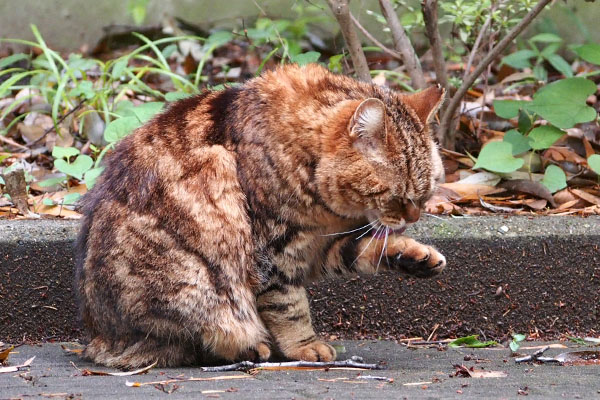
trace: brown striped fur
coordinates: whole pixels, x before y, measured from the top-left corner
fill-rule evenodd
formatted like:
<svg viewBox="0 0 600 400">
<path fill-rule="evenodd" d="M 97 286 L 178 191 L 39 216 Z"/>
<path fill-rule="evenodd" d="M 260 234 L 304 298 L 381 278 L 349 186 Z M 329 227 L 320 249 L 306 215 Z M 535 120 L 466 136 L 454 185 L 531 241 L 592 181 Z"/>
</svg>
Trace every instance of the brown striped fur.
<svg viewBox="0 0 600 400">
<path fill-rule="evenodd" d="M 274 349 L 290 359 L 334 360 L 335 350 L 317 338 L 313 330 L 304 284 L 321 276 L 360 272 L 373 273 L 379 268 L 393 268 L 420 276 L 430 276 L 444 269 L 446 259 L 434 249 L 401 235 L 404 225 L 418 220 L 421 206 L 431 195 L 436 181 L 443 176 L 439 154 L 426 125 L 444 96 L 441 89 L 431 88 L 414 95 L 404 95 L 329 72 L 320 66 L 285 66 L 239 86 L 180 100 L 121 142 L 107 160 L 107 166 L 94 189 L 82 199 L 83 224 L 78 241 L 76 280 L 83 324 L 90 340 L 84 354 L 100 364 L 131 369 L 157 361 L 160 365 L 171 366 L 207 362 L 212 359 L 268 359 Z"/>
</svg>

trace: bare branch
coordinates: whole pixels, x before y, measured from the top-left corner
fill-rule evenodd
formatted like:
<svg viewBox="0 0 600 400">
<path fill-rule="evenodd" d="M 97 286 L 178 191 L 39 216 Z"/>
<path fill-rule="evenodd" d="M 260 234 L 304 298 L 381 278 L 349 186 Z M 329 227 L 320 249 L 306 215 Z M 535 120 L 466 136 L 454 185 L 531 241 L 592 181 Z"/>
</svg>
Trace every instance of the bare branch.
<svg viewBox="0 0 600 400">
<path fill-rule="evenodd" d="M 402 59 L 408 73 L 411 78 L 412 86 L 415 88 L 420 89 L 424 88 L 426 84 L 420 62 L 410 41 L 402 25 L 401 24 L 395 11 L 389 0 L 379 0 L 380 7 L 391 31 L 395 49 L 398 53 L 402 54 Z"/>
<path fill-rule="evenodd" d="M 320 362 L 299 361 L 287 362 L 270 362 L 256 363 L 249 361 L 244 361 L 230 365 L 209 367 L 201 367 L 202 371 L 207 372 L 245 371 L 256 368 L 273 369 L 286 369 L 309 368 L 323 368 L 346 367 L 366 369 L 382 369 L 383 367 L 378 364 L 369 364 L 363 363 L 363 358 L 354 355 L 352 358 L 342 361 Z"/>
<path fill-rule="evenodd" d="M 453 124 L 454 116 L 464 96 L 476 80 L 492 61 L 493 62 L 508 46 L 533 20 L 552 0 L 540 0 L 532 10 L 516 25 L 507 34 L 484 58 L 470 75 L 465 79 L 460 87 L 450 101 L 443 114 L 439 128 L 439 132 L 444 138 L 444 146 L 453 150 L 454 144 L 454 128 Z"/>
<path fill-rule="evenodd" d="M 446 65 L 442 49 L 442 42 L 438 27 L 438 21 L 437 0 L 423 0 L 421 4 L 426 30 L 426 34 L 430 43 L 432 52 L 435 73 L 438 83 L 448 91 L 448 83 L 446 69 Z"/>
<path fill-rule="evenodd" d="M 350 17 L 355 26 L 373 43 L 378 47 L 382 49 L 382 51 L 393 57 L 397 59 L 402 60 L 402 55 L 399 53 L 387 47 L 380 42 L 364 28 L 354 16 L 350 12 Z"/>
<path fill-rule="evenodd" d="M 360 81 L 370 82 L 371 78 L 366 58 L 356 31 L 354 30 L 350 16 L 349 4 L 349 0 L 328 0 L 328 4 L 340 26 L 343 36 L 351 56 L 354 68 Z"/>
<path fill-rule="evenodd" d="M 466 79 L 470 71 L 475 55 L 479 48 L 481 42 L 485 34 L 491 23 L 493 13 L 495 9 L 495 5 L 493 5 L 489 15 L 480 30 L 470 53 L 468 59 L 464 72 L 463 79 L 464 81 Z"/>
</svg>

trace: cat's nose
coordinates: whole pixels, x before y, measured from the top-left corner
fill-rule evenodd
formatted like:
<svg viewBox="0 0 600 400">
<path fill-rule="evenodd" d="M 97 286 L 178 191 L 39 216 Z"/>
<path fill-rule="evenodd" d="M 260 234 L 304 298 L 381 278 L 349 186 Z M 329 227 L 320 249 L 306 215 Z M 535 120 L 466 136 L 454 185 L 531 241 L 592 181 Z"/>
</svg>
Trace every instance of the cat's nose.
<svg viewBox="0 0 600 400">
<path fill-rule="evenodd" d="M 408 202 L 403 208 L 402 212 L 402 216 L 406 223 L 413 223 L 418 221 L 420 217 L 421 211 L 422 210 L 411 202 Z"/>
</svg>

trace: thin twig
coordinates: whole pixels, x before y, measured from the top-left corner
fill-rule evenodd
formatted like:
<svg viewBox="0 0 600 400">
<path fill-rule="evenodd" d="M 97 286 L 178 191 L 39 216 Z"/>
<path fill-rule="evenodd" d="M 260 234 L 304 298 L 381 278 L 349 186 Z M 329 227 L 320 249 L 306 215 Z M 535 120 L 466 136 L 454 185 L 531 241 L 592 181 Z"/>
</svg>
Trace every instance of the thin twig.
<svg viewBox="0 0 600 400">
<path fill-rule="evenodd" d="M 364 28 L 354 16 L 351 12 L 350 17 L 355 26 L 374 44 L 387 54 L 399 60 L 402 60 L 402 55 L 394 50 L 390 49 L 384 45 L 379 41 Z"/>
<path fill-rule="evenodd" d="M 397 14 L 389 0 L 379 0 L 380 7 L 390 29 L 395 49 L 401 55 L 408 74 L 411 78 L 411 84 L 413 88 L 418 89 L 425 88 L 426 84 L 421 65 L 413 46 L 398 18 Z"/>
<path fill-rule="evenodd" d="M 495 10 L 495 4 L 493 4 L 489 14 L 481 29 L 480 30 L 469 55 L 466 66 L 464 71 L 463 80 L 465 80 L 470 72 L 473 61 L 476 54 L 479 48 L 481 42 L 488 28 L 491 23 L 492 17 Z"/>
<path fill-rule="evenodd" d="M 465 79 L 460 87 L 450 101 L 443 114 L 439 128 L 439 135 L 444 137 L 444 146 L 453 150 L 455 138 L 453 122 L 455 114 L 463 98 L 469 89 L 489 64 L 495 60 L 508 46 L 532 21 L 552 0 L 540 0 L 532 10 L 516 25 L 507 34 L 484 58 L 470 75 Z"/>
<path fill-rule="evenodd" d="M 356 73 L 359 80 L 367 82 L 371 82 L 371 78 L 367 61 L 357 34 L 353 27 L 350 16 L 349 5 L 349 0 L 327 0 L 330 8 L 339 24 L 345 41 L 349 50 Z"/>
<path fill-rule="evenodd" d="M 423 0 L 421 4 L 426 30 L 426 34 L 430 43 L 436 77 L 439 84 L 448 92 L 448 82 L 446 70 L 446 65 L 442 49 L 442 42 L 438 27 L 438 21 L 437 0 Z"/>
<path fill-rule="evenodd" d="M 341 361 L 323 362 L 296 361 L 292 362 L 279 362 L 281 363 L 271 362 L 256 363 L 249 361 L 244 361 L 230 365 L 210 367 L 202 367 L 201 370 L 207 372 L 246 371 L 259 368 L 271 368 L 284 369 L 288 368 L 292 369 L 301 368 L 324 368 L 347 367 L 374 370 L 384 368 L 378 364 L 371 364 L 363 363 L 363 358 L 355 356 L 350 359 Z"/>
</svg>

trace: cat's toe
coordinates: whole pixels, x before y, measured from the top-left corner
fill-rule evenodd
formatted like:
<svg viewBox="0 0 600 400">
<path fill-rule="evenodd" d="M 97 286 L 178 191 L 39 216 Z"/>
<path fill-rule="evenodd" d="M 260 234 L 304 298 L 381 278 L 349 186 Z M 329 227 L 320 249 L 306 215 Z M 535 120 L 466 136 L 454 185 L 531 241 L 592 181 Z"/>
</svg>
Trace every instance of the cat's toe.
<svg viewBox="0 0 600 400">
<path fill-rule="evenodd" d="M 328 362 L 336 359 L 336 350 L 328 344 L 319 340 L 313 342 L 296 348 L 290 351 L 286 352 L 286 356 L 291 359 L 315 362 L 315 361 Z"/>
<path fill-rule="evenodd" d="M 417 243 L 417 245 L 408 248 L 402 253 L 397 255 L 393 261 L 393 268 L 417 277 L 424 278 L 433 276 L 438 274 L 446 267 L 446 260 L 444 256 L 432 247 Z"/>
<path fill-rule="evenodd" d="M 271 347 L 266 343 L 262 342 L 259 343 L 253 348 L 247 350 L 238 357 L 240 361 L 267 361 L 271 356 Z"/>
</svg>

